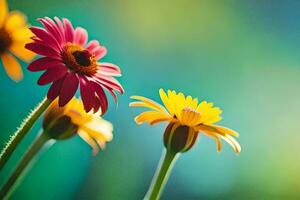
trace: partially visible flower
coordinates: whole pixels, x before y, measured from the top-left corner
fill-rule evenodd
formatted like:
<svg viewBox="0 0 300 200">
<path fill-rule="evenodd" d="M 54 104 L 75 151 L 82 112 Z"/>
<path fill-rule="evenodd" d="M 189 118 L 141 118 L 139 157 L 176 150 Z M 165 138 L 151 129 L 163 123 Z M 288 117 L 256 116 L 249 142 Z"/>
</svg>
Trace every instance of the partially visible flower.
<svg viewBox="0 0 300 200">
<path fill-rule="evenodd" d="M 111 141 L 113 137 L 112 133 L 113 127 L 111 123 L 107 121 L 100 117 L 100 113 L 86 113 L 82 105 L 82 101 L 74 97 L 63 107 L 59 107 L 58 100 L 54 100 L 49 107 L 45 113 L 43 120 L 43 129 L 54 139 L 60 140 L 69 138 L 77 134 L 92 147 L 94 156 L 98 153 L 99 149 L 98 146 L 104 149 L 107 142 Z"/>
<path fill-rule="evenodd" d="M 222 147 L 221 139 L 223 139 L 232 146 L 233 150 L 238 153 L 242 150 L 239 144 L 232 136 L 238 137 L 238 133 L 228 128 L 214 124 L 221 120 L 220 113 L 221 115 L 221 111 L 218 107 L 213 107 L 213 103 L 207 103 L 205 100 L 198 104 L 198 99 L 190 96 L 185 97 L 184 94 L 168 90 L 167 95 L 163 89 L 159 89 L 160 97 L 165 107 L 147 98 L 139 96 L 132 96 L 131 98 L 139 101 L 130 103 L 130 106 L 139 107 L 145 107 L 151 110 L 143 112 L 134 119 L 139 124 L 146 122 L 152 125 L 160 122 L 167 121 L 169 122 L 164 135 L 164 144 L 167 149 L 170 149 L 175 152 L 184 152 L 190 149 L 195 143 L 200 132 L 216 140 L 217 146 L 217 150 L 220 151 Z"/>
<path fill-rule="evenodd" d="M 119 67 L 110 63 L 98 63 L 98 60 L 102 58 L 106 55 L 107 51 L 105 47 L 100 45 L 98 41 L 94 40 L 87 43 L 88 38 L 88 34 L 86 30 L 80 27 L 74 28 L 68 19 L 63 18 L 62 21 L 56 17 L 53 20 L 47 17 L 39 20 L 45 28 L 33 27 L 29 28 L 36 35 L 32 38 L 34 42 L 26 44 L 26 48 L 44 57 L 35 60 L 28 66 L 28 70 L 33 71 L 41 71 L 46 70 L 41 76 L 38 81 L 38 85 L 44 85 L 52 83 L 47 95 L 48 99 L 52 100 L 59 96 L 59 106 L 63 106 L 70 101 L 80 85 L 80 91 L 85 110 L 88 112 L 93 109 L 93 112 L 97 112 L 100 107 L 103 115 L 106 111 L 108 106 L 107 98 L 103 88 L 107 89 L 117 102 L 115 90 L 123 95 L 124 91 L 121 85 L 114 77 L 122 75 Z"/>
<path fill-rule="evenodd" d="M 14 55 L 24 61 L 28 62 L 34 57 L 34 53 L 24 48 L 25 44 L 31 41 L 30 37 L 33 35 L 28 28 L 26 16 L 19 11 L 15 11 L 9 12 L 6 0 L 0 0 L 0 57 L 4 68 L 8 76 L 12 79 L 18 81 L 22 79 L 23 75 L 21 66 L 17 60 L 13 55 Z"/>
</svg>

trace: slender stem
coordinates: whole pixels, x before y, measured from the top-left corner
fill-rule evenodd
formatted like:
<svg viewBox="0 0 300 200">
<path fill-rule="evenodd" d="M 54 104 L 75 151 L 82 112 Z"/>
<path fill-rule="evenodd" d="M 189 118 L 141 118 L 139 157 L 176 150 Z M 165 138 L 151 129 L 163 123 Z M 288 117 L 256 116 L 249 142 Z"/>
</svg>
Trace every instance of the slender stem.
<svg viewBox="0 0 300 200">
<path fill-rule="evenodd" d="M 2 169 L 16 148 L 23 138 L 31 128 L 37 120 L 42 113 L 47 109 L 51 102 L 52 101 L 45 98 L 44 98 L 40 104 L 35 108 L 23 122 L 18 130 L 13 134 L 8 142 L 1 152 L 0 157 L 0 170 Z"/>
<path fill-rule="evenodd" d="M 171 150 L 165 150 L 162 155 L 159 166 L 158 167 L 154 177 L 153 178 L 151 185 L 144 199 L 151 200 L 155 200 L 159 199 L 162 192 L 167 182 L 175 162 L 180 154 L 176 153 Z"/>
<path fill-rule="evenodd" d="M 6 182 L 2 187 L 0 191 L 0 199 L 4 199 L 7 195 L 8 193 L 14 185 L 16 181 L 17 181 L 24 170 L 30 162 L 32 159 L 39 151 L 44 145 L 46 142 L 50 140 L 50 139 L 49 135 L 45 132 L 42 132 L 37 138 L 29 148 L 15 169 Z"/>
</svg>

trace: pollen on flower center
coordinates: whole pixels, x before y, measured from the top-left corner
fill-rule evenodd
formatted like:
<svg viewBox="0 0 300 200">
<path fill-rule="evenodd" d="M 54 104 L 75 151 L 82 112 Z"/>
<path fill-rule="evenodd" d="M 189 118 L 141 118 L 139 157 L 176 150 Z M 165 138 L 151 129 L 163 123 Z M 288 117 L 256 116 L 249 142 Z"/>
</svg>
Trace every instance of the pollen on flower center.
<svg viewBox="0 0 300 200">
<path fill-rule="evenodd" d="M 188 113 L 193 113 L 197 115 L 201 115 L 201 113 L 197 111 L 196 110 L 189 107 L 185 107 L 183 110 L 183 112 Z"/>
<path fill-rule="evenodd" d="M 90 75 L 92 75 L 96 73 L 99 67 L 99 66 L 96 59 L 94 55 L 90 53 L 90 52 L 79 45 L 71 43 L 67 43 L 63 49 L 62 53 L 62 57 L 64 62 L 69 69 L 79 74 Z"/>
<path fill-rule="evenodd" d="M 0 54 L 1 54 L 7 50 L 11 44 L 12 43 L 12 39 L 8 33 L 2 28 L 0 28 Z"/>
</svg>

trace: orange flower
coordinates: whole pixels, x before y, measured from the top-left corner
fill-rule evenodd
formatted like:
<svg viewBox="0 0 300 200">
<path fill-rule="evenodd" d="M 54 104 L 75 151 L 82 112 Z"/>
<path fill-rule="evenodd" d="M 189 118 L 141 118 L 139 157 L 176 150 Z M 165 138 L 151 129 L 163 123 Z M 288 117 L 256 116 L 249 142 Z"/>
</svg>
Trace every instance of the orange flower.
<svg viewBox="0 0 300 200">
<path fill-rule="evenodd" d="M 12 80 L 18 81 L 22 79 L 23 75 L 21 66 L 17 60 L 14 56 L 15 56 L 26 62 L 28 62 L 33 58 L 35 54 L 24 48 L 25 44 L 31 41 L 30 37 L 34 36 L 28 28 L 26 16 L 19 11 L 15 11 L 9 12 L 6 0 L 0 0 L 0 59 L 7 74 Z"/>
</svg>

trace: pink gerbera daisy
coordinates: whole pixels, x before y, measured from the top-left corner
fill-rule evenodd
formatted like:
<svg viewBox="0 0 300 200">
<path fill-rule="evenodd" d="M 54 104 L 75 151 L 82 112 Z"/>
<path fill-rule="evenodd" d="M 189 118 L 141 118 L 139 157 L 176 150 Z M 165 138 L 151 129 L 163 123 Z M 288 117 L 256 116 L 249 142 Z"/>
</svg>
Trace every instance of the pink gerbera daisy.
<svg viewBox="0 0 300 200">
<path fill-rule="evenodd" d="M 44 57 L 34 60 L 28 67 L 28 71 L 45 71 L 38 80 L 38 85 L 44 85 L 52 83 L 47 95 L 48 99 L 53 100 L 59 96 L 59 106 L 63 106 L 69 102 L 75 94 L 79 85 L 81 97 L 84 105 L 85 112 L 92 110 L 96 113 L 100 107 L 103 115 L 106 111 L 108 106 L 107 98 L 103 88 L 107 89 L 117 102 L 115 90 L 123 95 L 124 91 L 121 85 L 114 77 L 122 75 L 119 67 L 110 63 L 100 63 L 97 61 L 106 55 L 107 51 L 105 47 L 100 45 L 98 41 L 94 40 L 87 43 L 88 37 L 87 31 L 80 27 L 74 29 L 69 20 L 64 18 L 61 20 L 55 16 L 54 20 L 47 17 L 39 20 L 45 28 L 35 27 L 30 28 L 34 34 L 32 43 L 26 44 L 26 48 Z"/>
</svg>

